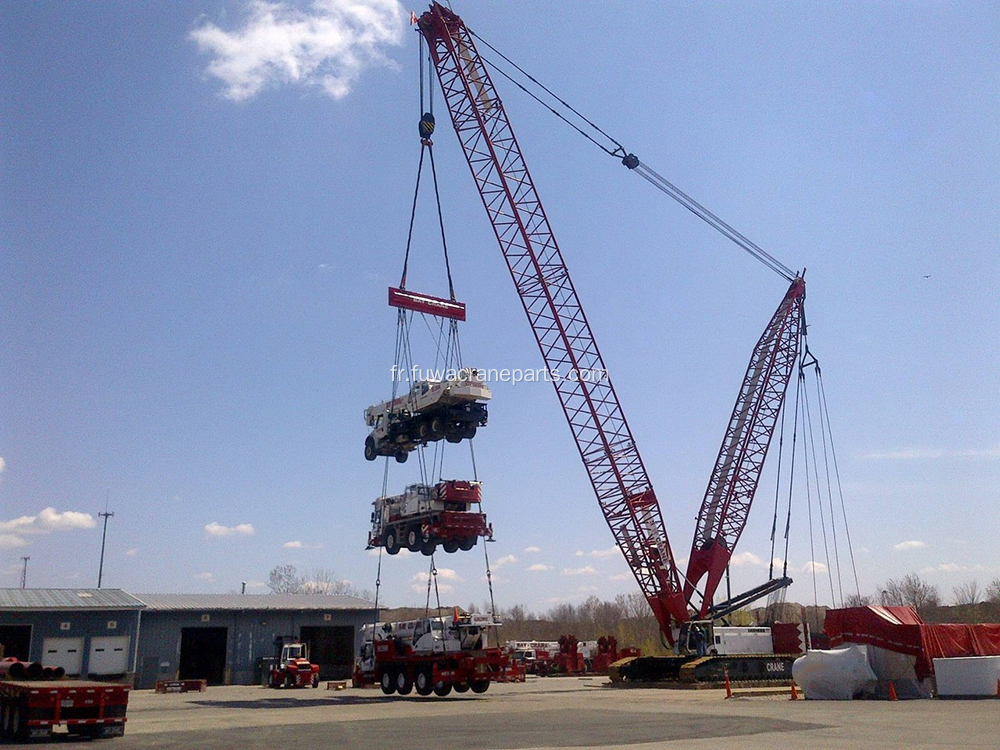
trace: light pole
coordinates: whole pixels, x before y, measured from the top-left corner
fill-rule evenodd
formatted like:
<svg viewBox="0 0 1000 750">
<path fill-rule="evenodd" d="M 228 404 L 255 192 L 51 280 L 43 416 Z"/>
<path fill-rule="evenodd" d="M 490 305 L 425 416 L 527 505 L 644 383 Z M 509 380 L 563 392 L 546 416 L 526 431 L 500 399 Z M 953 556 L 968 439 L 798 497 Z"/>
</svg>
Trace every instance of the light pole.
<svg viewBox="0 0 1000 750">
<path fill-rule="evenodd" d="M 104 519 L 100 560 L 97 588 L 100 589 L 102 584 L 103 572 L 103 567 L 105 548 L 106 536 L 108 519 L 114 516 L 114 512 L 103 512 L 97 514 Z"/>
</svg>

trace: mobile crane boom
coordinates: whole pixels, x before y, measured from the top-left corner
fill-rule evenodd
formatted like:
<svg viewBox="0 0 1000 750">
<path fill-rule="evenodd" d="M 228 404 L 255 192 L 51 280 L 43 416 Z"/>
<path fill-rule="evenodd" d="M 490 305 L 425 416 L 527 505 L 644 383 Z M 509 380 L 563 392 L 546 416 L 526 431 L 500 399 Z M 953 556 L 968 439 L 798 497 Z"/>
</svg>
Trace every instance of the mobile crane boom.
<svg viewBox="0 0 1000 750">
<path fill-rule="evenodd" d="M 553 383 L 591 482 L 612 533 L 665 633 L 670 634 L 669 621 L 685 621 L 688 615 L 678 573 L 657 499 L 610 378 L 587 382 L 579 377 L 564 377 L 571 373 L 607 370 L 503 106 L 466 26 L 456 14 L 436 3 L 418 19 L 418 28 L 426 41 L 456 131 L 548 370 L 565 376 Z"/>
</svg>

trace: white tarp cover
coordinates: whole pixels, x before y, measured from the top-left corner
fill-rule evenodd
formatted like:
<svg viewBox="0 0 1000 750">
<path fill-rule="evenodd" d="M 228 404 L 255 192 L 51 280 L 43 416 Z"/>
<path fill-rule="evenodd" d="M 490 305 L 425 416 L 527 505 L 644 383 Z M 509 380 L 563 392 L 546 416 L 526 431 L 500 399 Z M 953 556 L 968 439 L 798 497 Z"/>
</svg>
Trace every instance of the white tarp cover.
<svg viewBox="0 0 1000 750">
<path fill-rule="evenodd" d="M 933 659 L 938 696 L 996 696 L 1000 679 L 1000 656 L 978 656 L 976 657 L 941 658 Z"/>
<path fill-rule="evenodd" d="M 793 665 L 793 678 L 796 684 L 804 690 L 807 699 L 832 700 L 850 700 L 860 694 L 873 692 L 877 685 L 877 678 L 869 663 L 867 647 L 863 645 L 853 645 L 832 650 L 810 650 L 803 656 L 798 658 Z"/>
</svg>

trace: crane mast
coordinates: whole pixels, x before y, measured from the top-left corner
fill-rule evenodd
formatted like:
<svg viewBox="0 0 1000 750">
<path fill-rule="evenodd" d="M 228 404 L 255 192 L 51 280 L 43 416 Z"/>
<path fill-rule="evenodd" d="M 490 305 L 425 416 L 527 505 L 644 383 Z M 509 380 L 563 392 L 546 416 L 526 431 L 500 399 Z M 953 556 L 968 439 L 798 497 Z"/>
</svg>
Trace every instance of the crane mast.
<svg viewBox="0 0 1000 750">
<path fill-rule="evenodd" d="M 456 131 L 548 371 L 561 375 L 552 381 L 600 505 L 616 543 L 624 555 L 665 636 L 671 638 L 671 622 L 688 620 L 687 604 L 656 496 L 609 376 L 588 382 L 580 375 L 607 370 L 503 106 L 467 28 L 456 14 L 436 3 L 418 19 L 418 28 L 426 41 Z"/>
<path fill-rule="evenodd" d="M 700 580 L 707 574 L 700 607 L 696 607 L 702 619 L 708 614 L 716 590 L 746 523 L 791 375 L 799 355 L 801 336 L 804 332 L 803 309 L 806 282 L 798 275 L 792 283 L 754 348 L 699 513 L 685 580 L 685 597 L 689 602 Z"/>
</svg>

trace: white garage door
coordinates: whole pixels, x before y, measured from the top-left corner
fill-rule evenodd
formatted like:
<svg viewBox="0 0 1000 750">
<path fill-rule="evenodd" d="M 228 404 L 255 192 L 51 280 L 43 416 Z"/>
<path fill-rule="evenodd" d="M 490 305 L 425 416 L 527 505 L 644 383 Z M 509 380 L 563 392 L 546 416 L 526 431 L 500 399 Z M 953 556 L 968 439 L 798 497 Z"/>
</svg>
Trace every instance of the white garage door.
<svg viewBox="0 0 1000 750">
<path fill-rule="evenodd" d="M 90 654 L 88 664 L 88 674 L 99 675 L 125 674 L 128 670 L 129 636 L 117 636 L 115 637 L 92 637 L 90 643 Z"/>
<path fill-rule="evenodd" d="M 55 667 L 60 666 L 65 669 L 67 675 L 79 675 L 81 671 L 83 651 L 83 638 L 44 638 L 43 643 L 43 650 L 42 661 L 43 665 Z"/>
</svg>

